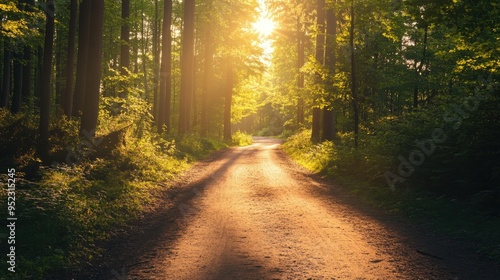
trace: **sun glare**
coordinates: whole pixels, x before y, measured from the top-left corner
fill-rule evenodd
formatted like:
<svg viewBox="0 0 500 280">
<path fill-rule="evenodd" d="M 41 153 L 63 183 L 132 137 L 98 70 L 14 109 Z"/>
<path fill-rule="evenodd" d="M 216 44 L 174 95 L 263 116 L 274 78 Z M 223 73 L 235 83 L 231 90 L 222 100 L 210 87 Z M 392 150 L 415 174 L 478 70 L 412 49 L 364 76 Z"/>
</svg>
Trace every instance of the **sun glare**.
<svg viewBox="0 0 500 280">
<path fill-rule="evenodd" d="M 261 13 L 261 16 L 258 21 L 253 24 L 253 28 L 261 35 L 265 37 L 269 37 L 274 30 L 276 25 L 275 22 L 264 14 L 263 16 Z"/>
<path fill-rule="evenodd" d="M 275 23 L 270 15 L 266 5 L 265 0 L 259 0 L 259 9 L 258 7 L 259 15 L 257 21 L 253 23 L 253 29 L 259 34 L 260 40 L 259 46 L 264 50 L 262 59 L 268 63 L 271 55 L 274 50 L 273 44 L 273 40 L 270 38 L 276 27 L 276 23 Z"/>
</svg>

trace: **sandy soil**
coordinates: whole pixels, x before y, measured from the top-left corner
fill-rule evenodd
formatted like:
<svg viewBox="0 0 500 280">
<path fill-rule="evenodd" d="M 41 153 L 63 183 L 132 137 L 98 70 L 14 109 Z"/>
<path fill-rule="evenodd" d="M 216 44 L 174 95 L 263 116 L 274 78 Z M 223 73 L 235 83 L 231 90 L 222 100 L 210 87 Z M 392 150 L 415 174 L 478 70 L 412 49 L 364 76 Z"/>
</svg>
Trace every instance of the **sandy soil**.
<svg viewBox="0 0 500 280">
<path fill-rule="evenodd" d="M 348 196 L 333 185 L 320 179 L 294 164 L 279 148 L 279 140 L 268 138 L 256 138 L 254 145 L 225 150 L 206 161 L 200 162 L 182 176 L 165 195 L 163 204 L 155 214 L 145 220 L 134 230 L 111 243 L 108 252 L 103 261 L 85 276 L 96 279 L 456 279 L 495 279 L 500 272 L 491 262 L 480 259 L 459 243 L 433 234 L 420 227 L 413 227 L 402 219 L 359 206 Z"/>
</svg>

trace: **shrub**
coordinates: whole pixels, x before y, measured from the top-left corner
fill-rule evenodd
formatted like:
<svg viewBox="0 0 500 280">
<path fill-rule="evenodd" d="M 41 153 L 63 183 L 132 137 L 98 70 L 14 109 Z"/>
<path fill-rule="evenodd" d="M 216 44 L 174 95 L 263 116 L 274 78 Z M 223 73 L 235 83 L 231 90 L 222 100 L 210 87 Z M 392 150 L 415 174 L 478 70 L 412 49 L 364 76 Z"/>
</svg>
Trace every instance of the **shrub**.
<svg viewBox="0 0 500 280">
<path fill-rule="evenodd" d="M 244 146 L 251 145 L 253 142 L 252 136 L 238 130 L 232 137 L 232 141 L 233 145 L 240 146 Z"/>
</svg>

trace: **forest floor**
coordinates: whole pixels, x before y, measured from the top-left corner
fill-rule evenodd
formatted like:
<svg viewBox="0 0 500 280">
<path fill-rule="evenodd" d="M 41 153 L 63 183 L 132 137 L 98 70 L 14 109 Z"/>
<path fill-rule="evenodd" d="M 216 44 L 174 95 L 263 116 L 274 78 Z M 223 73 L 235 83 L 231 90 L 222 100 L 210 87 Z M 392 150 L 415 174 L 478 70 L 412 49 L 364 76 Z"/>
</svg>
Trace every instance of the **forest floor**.
<svg viewBox="0 0 500 280">
<path fill-rule="evenodd" d="M 424 225 L 416 225 L 407 221 L 403 217 L 385 213 L 367 206 L 335 184 L 309 172 L 296 164 L 280 149 L 280 139 L 256 137 L 250 146 L 226 149 L 199 163 L 179 177 L 162 196 L 153 213 L 106 244 L 107 251 L 95 264 L 81 272 L 70 275 L 75 279 L 458 279 L 498 279 L 500 264 L 477 255 L 468 243 L 435 234 Z"/>
</svg>

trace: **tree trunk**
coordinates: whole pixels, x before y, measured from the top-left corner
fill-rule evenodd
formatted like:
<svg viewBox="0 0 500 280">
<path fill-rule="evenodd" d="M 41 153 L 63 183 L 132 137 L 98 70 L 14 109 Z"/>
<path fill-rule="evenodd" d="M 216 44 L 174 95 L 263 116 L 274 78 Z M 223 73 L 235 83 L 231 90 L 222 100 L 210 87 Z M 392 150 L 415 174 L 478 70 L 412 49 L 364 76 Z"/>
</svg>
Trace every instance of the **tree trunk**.
<svg viewBox="0 0 500 280">
<path fill-rule="evenodd" d="M 88 57 L 86 78 L 87 84 L 85 94 L 85 100 L 84 104 L 80 131 L 82 134 L 94 136 L 97 125 L 99 104 L 99 100 L 102 68 L 101 67 L 103 42 L 102 38 L 103 32 L 104 10 L 104 0 L 92 0 L 92 7 L 90 26 L 90 30 L 92 30 L 88 38 L 88 45 L 92 46 L 88 52 Z"/>
<path fill-rule="evenodd" d="M 211 31 L 209 28 L 206 35 L 206 41 L 204 45 L 204 69 L 202 89 L 201 112 L 201 130 L 200 132 L 201 136 L 207 136 L 208 132 L 209 123 L 210 107 L 208 103 L 210 92 L 211 94 L 211 87 L 213 76 L 213 67 L 214 59 L 213 61 L 214 50 L 212 40 Z"/>
<path fill-rule="evenodd" d="M 40 144 L 38 152 L 43 161 L 47 161 L 49 156 L 49 134 L 50 116 L 51 94 L 51 80 L 52 68 L 53 48 L 55 27 L 54 22 L 55 9 L 53 0 L 47 0 L 45 14 L 46 18 L 43 59 L 43 70 L 41 73 L 40 112 L 40 124 L 39 128 L 40 134 Z"/>
<path fill-rule="evenodd" d="M 6 108 L 8 105 L 9 96 L 11 91 L 11 52 L 7 43 L 6 41 L 4 44 L 4 49 L 3 70 L 3 76 L 2 89 L 0 101 L 0 108 Z"/>
<path fill-rule="evenodd" d="M 191 132 L 191 110 L 193 94 L 194 76 L 194 33 L 195 11 L 195 0 L 185 0 L 184 5 L 184 21 L 183 38 L 181 64 L 181 84 L 180 101 L 179 124 L 179 133 L 183 134 Z"/>
<path fill-rule="evenodd" d="M 420 63 L 416 69 L 416 79 L 414 88 L 413 99 L 413 107 L 416 108 L 418 107 L 418 100 L 419 88 L 421 80 L 420 77 L 422 72 L 423 66 L 425 62 L 427 50 L 428 32 L 428 26 L 426 23 L 424 30 L 424 35 L 423 48 L 422 57 Z"/>
<path fill-rule="evenodd" d="M 298 50 L 297 69 L 298 73 L 297 80 L 298 96 L 297 111 L 297 127 L 300 128 L 304 125 L 304 100 L 302 94 L 303 94 L 303 90 L 305 86 L 305 78 L 304 74 L 300 70 L 303 66 L 305 62 L 305 48 L 304 35 L 301 28 L 300 17 L 297 17 L 297 46 Z"/>
<path fill-rule="evenodd" d="M 130 65 L 130 21 L 129 23 L 130 17 L 130 0 L 122 0 L 122 15 L 121 38 L 121 52 L 120 57 L 121 75 L 127 78 Z M 126 98 L 128 95 L 128 81 L 126 81 L 121 84 L 120 94 L 122 98 Z"/>
<path fill-rule="evenodd" d="M 79 23 L 78 32 L 78 49 L 77 62 L 76 77 L 74 97 L 73 98 L 72 115 L 77 117 L 81 116 L 83 110 L 85 99 L 85 95 L 87 83 L 86 79 L 87 69 L 87 61 L 89 54 L 89 45 L 90 23 L 90 17 L 92 9 L 92 0 L 83 0 L 80 5 Z"/>
<path fill-rule="evenodd" d="M 25 46 L 23 54 L 24 52 L 23 60 L 25 61 L 25 65 L 23 65 L 23 71 L 22 75 L 23 79 L 22 84 L 22 96 L 25 101 L 32 96 L 32 69 L 33 65 L 32 60 L 32 51 L 31 47 Z"/>
<path fill-rule="evenodd" d="M 75 48 L 76 28 L 78 12 L 78 0 L 70 0 L 70 20 L 69 25 L 68 44 L 68 48 L 67 53 L 68 53 L 66 69 L 66 81 L 63 102 L 63 111 L 66 116 L 70 119 L 72 113 L 73 99 L 74 72 Z"/>
<path fill-rule="evenodd" d="M 23 71 L 22 78 L 23 76 L 22 92 L 22 96 L 25 101 L 32 96 L 32 80 L 33 76 L 32 74 L 33 64 L 32 59 L 33 55 L 33 51 L 31 46 L 25 46 L 23 53 L 23 61 L 24 59 Z M 32 6 L 36 5 L 33 0 L 29 0 L 25 1 L 26 5 L 26 11 L 33 11 Z"/>
<path fill-rule="evenodd" d="M 13 114 L 17 114 L 20 110 L 22 97 L 23 74 L 23 67 L 21 62 L 22 54 L 17 52 L 14 55 L 13 80 L 13 94 L 11 107 L 11 111 Z"/>
<path fill-rule="evenodd" d="M 167 132 L 170 132 L 171 103 L 172 87 L 171 89 L 172 67 L 172 50 L 171 52 L 172 38 L 171 29 L 173 8 L 172 0 L 164 0 L 164 9 L 162 33 L 162 56 L 160 80 L 160 95 L 159 122 L 157 122 L 159 132 L 161 132 L 163 125 L 166 125 Z"/>
<path fill-rule="evenodd" d="M 326 81 L 325 87 L 328 92 L 328 98 L 329 106 L 325 106 L 323 109 L 323 140 L 333 141 L 336 133 L 333 107 L 334 91 L 335 89 L 333 85 L 334 81 L 335 74 L 336 60 L 335 50 L 336 44 L 336 37 L 337 21 L 335 13 L 332 6 L 326 11 L 327 24 L 327 28 L 325 58 L 325 65 L 329 71 L 329 77 Z"/>
<path fill-rule="evenodd" d="M 55 71 L 56 69 L 55 76 L 56 74 L 55 81 L 55 91 L 56 93 L 55 98 L 55 102 L 62 111 L 63 109 L 63 99 L 62 101 L 63 93 L 63 84 L 65 84 L 66 77 L 65 74 L 66 69 L 62 66 L 66 63 L 64 63 L 63 54 L 64 49 L 62 45 L 63 43 L 63 36 L 55 36 Z"/>
<path fill-rule="evenodd" d="M 321 65 L 323 64 L 324 56 L 324 50 L 325 38 L 324 34 L 325 24 L 325 13 L 324 9 L 325 5 L 325 0 L 317 0 L 317 25 L 316 46 L 316 52 L 315 57 L 317 62 Z M 321 109 L 315 104 L 314 103 L 313 112 L 313 117 L 312 130 L 311 141 L 316 142 L 320 142 L 321 124 Z M 315 78 L 316 85 L 322 83 L 322 79 L 321 74 L 317 71 Z M 314 100 L 315 103 L 318 101 Z"/>
<path fill-rule="evenodd" d="M 228 59 L 227 63 L 226 86 L 224 110 L 224 131 L 223 135 L 225 141 L 232 141 L 231 122 L 231 111 L 232 101 L 234 82 L 234 75 L 232 67 L 231 59 Z"/>
<path fill-rule="evenodd" d="M 357 85 L 355 67 L 355 57 L 354 34 L 355 23 L 354 12 L 354 0 L 351 0 L 351 5 L 350 12 L 351 16 L 350 29 L 350 46 L 351 54 L 350 52 L 351 68 L 351 85 L 352 103 L 354 114 L 354 145 L 357 149 L 358 145 L 359 123 L 358 95 L 357 97 Z"/>
<path fill-rule="evenodd" d="M 153 23 L 152 37 L 153 49 L 153 79 L 154 77 L 153 86 L 153 94 L 154 98 L 153 109 L 153 115 L 157 123 L 161 123 L 161 118 L 159 113 L 160 101 L 159 93 L 158 89 L 159 75 L 159 66 L 158 68 L 159 60 L 159 34 L 158 17 L 159 19 L 158 10 L 158 0 L 155 0 L 155 13 Z"/>
</svg>

